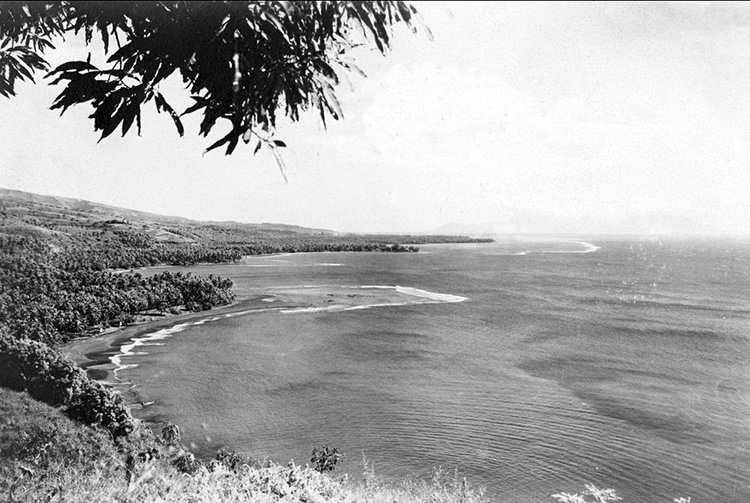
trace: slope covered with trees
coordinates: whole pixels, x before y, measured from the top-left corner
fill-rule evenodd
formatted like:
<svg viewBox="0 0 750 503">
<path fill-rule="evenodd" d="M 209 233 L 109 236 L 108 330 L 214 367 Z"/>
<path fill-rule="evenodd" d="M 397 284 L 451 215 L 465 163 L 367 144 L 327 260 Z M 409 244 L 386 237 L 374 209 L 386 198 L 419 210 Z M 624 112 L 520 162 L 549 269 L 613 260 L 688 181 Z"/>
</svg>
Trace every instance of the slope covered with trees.
<svg viewBox="0 0 750 503">
<path fill-rule="evenodd" d="M 127 270 L 160 264 L 179 265 L 236 261 L 247 255 L 317 251 L 367 251 L 412 252 L 419 250 L 413 243 L 459 242 L 476 241 L 466 237 L 353 235 L 283 225 L 197 222 L 177 217 L 165 217 L 78 200 L 37 195 L 0 189 L 0 326 L 5 326 L 12 336 L 56 344 L 77 336 L 93 334 L 109 327 L 123 326 L 133 322 L 140 313 L 182 309 L 195 311 L 229 303 L 234 299 L 231 280 L 214 276 L 203 277 L 169 272 L 146 276 Z"/>
<path fill-rule="evenodd" d="M 233 261 L 247 254 L 312 251 L 417 251 L 417 247 L 398 243 L 473 241 L 468 238 L 444 236 L 359 236 L 281 225 L 195 222 L 175 217 L 163 217 L 82 201 L 0 190 L 0 369 L 0 386 L 29 394 L 33 398 L 58 407 L 69 418 L 106 431 L 127 452 L 146 457 L 163 450 L 164 445 L 139 426 L 119 396 L 87 377 L 86 373 L 54 349 L 71 338 L 96 334 L 104 329 L 131 324 L 140 313 L 206 309 L 233 301 L 232 280 L 210 275 L 205 277 L 169 272 L 147 275 L 127 269 L 150 265 Z M 172 469 L 204 474 L 207 468 L 178 447 L 163 454 L 169 458 L 160 467 L 171 485 Z M 50 474 L 43 451 L 55 448 L 42 431 L 39 438 L 14 444 L 8 452 L 22 460 L 27 452 L 34 452 L 34 460 L 44 460 L 43 473 Z M 17 482 L 26 475 L 0 465 L 0 480 Z"/>
</svg>

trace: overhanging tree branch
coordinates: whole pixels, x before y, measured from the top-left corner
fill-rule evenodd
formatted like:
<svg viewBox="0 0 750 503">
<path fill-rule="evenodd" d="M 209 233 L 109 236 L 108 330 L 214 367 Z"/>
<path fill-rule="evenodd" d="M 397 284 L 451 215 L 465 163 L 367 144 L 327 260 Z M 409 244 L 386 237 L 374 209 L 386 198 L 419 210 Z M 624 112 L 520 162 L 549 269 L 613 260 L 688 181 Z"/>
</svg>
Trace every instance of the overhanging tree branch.
<svg viewBox="0 0 750 503">
<path fill-rule="evenodd" d="M 82 61 L 66 62 L 47 74 L 53 83 L 65 86 L 51 107 L 63 113 L 75 104 L 91 103 L 94 128 L 105 138 L 119 128 L 124 136 L 134 123 L 140 124 L 142 106 L 154 99 L 157 110 L 169 113 L 180 136 L 185 132 L 180 117 L 192 113 L 202 113 L 199 134 L 207 138 L 219 120 L 231 122 L 231 131 L 208 147 L 207 152 L 226 145 L 225 155 L 231 154 L 241 138 L 246 144 L 254 134 L 275 153 L 284 143 L 272 140 L 279 112 L 296 122 L 303 112 L 314 111 L 325 125 L 327 118 L 340 119 L 343 115 L 335 90 L 340 71 L 362 71 L 344 57 L 351 48 L 363 43 L 373 43 L 383 54 L 388 50 L 394 25 L 402 23 L 415 30 L 416 8 L 403 1 L 348 2 L 278 1 L 252 2 L 122 2 L 68 1 L 64 2 L 0 2 L 0 94 L 12 97 L 18 80 L 33 80 L 33 71 L 47 69 L 44 51 L 52 47 L 53 38 L 68 33 L 83 33 L 88 44 L 98 33 L 109 57 L 105 69 Z M 173 75 L 179 75 L 195 103 L 179 115 L 159 89 L 159 84 Z M 116 38 L 116 50 L 110 54 L 110 38 Z"/>
</svg>

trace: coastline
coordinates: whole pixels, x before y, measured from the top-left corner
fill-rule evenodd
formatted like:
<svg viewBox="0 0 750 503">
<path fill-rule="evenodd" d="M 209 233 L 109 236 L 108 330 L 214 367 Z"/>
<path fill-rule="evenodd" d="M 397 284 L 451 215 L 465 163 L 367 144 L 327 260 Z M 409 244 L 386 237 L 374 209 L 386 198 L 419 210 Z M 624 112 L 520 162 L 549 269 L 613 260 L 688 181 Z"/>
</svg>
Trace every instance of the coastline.
<svg viewBox="0 0 750 503">
<path fill-rule="evenodd" d="M 110 359 L 119 354 L 122 346 L 133 339 L 182 323 L 188 323 L 207 317 L 268 308 L 268 304 L 261 301 L 266 296 L 258 296 L 237 300 L 229 305 L 213 308 L 209 310 L 182 313 L 177 315 L 167 314 L 160 318 L 140 322 L 91 337 L 83 337 L 73 340 L 58 348 L 61 353 L 71 359 L 94 379 L 101 382 L 110 384 L 113 372 L 116 366 Z M 282 306 L 273 306 L 290 308 L 301 307 L 296 304 L 289 303 Z"/>
<path fill-rule="evenodd" d="M 430 292 L 409 287 L 376 285 L 358 286 L 332 285 L 300 285 L 290 286 L 267 287 L 228 305 L 214 308 L 209 310 L 176 314 L 165 314 L 157 319 L 149 319 L 91 337 L 83 337 L 73 340 L 58 348 L 61 353 L 70 358 L 92 378 L 106 385 L 113 386 L 120 384 L 115 378 L 115 371 L 120 367 L 119 358 L 123 353 L 123 348 L 159 331 L 170 329 L 178 325 L 191 324 L 210 318 L 246 314 L 263 311 L 276 311 L 283 314 L 316 313 L 423 304 L 463 302 L 468 299 L 460 296 Z"/>
</svg>

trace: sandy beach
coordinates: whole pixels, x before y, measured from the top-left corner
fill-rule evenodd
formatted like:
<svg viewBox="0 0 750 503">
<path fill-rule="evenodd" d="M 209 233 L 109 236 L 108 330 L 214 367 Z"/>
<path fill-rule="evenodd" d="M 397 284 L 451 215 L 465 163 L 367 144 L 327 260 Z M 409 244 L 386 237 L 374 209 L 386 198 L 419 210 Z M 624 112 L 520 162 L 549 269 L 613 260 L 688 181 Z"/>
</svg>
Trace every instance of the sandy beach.
<svg viewBox="0 0 750 503">
<path fill-rule="evenodd" d="M 262 301 L 264 297 L 260 296 L 239 300 L 227 306 L 220 307 L 205 311 L 192 312 L 176 315 L 166 314 L 159 318 L 150 317 L 149 321 L 137 323 L 92 337 L 84 337 L 76 339 L 61 347 L 60 351 L 89 373 L 94 378 L 103 382 L 109 382 L 111 372 L 115 367 L 109 358 L 119 353 L 122 345 L 135 338 L 183 323 L 189 323 L 203 318 L 260 309 L 266 309 L 270 306 Z M 284 302 L 283 307 L 292 308 L 300 306 Z"/>
<path fill-rule="evenodd" d="M 396 286 L 379 286 L 303 285 L 298 286 L 269 287 L 247 298 L 238 300 L 230 305 L 199 312 L 190 312 L 176 315 L 166 314 L 157 318 L 152 316 L 146 321 L 110 331 L 97 336 L 77 339 L 60 348 L 62 352 L 87 371 L 94 378 L 106 384 L 115 384 L 112 375 L 116 365 L 111 359 L 121 353 L 122 347 L 131 341 L 180 324 L 188 324 L 206 318 L 237 315 L 262 310 L 276 310 L 282 313 L 304 313 L 349 310 L 415 304 L 453 302 L 459 302 L 467 299 L 458 296 L 429 292 L 413 288 Z"/>
</svg>

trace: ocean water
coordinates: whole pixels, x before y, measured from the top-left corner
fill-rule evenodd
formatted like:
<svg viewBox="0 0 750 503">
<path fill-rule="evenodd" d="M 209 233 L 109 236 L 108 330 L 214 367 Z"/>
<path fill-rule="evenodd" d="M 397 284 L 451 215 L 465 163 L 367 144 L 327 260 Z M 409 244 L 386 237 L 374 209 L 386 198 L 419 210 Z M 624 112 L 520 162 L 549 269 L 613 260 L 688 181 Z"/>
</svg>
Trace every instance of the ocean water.
<svg viewBox="0 0 750 503">
<path fill-rule="evenodd" d="M 492 244 L 423 246 L 418 254 L 354 253 L 320 253 L 247 258 L 243 264 L 193 267 L 192 271 L 233 277 L 239 296 L 252 296 L 276 286 L 322 285 L 403 287 L 467 300 L 332 311 L 262 310 L 225 317 L 208 313 L 204 319 L 161 330 L 124 347 L 125 354 L 114 357 L 129 398 L 146 405 L 136 413 L 146 421 L 172 421 L 180 425 L 184 442 L 206 457 L 222 445 L 260 458 L 307 463 L 313 446 L 329 443 L 347 454 L 341 471 L 361 477 L 363 456 L 384 478 L 429 477 L 436 466 L 451 470 L 506 502 L 546 502 L 552 493 L 581 491 L 585 482 L 616 489 L 625 502 L 670 502 L 678 496 L 692 497 L 693 503 L 745 503 L 750 501 L 750 242 L 735 240 L 605 240 L 504 242 Z"/>
</svg>

